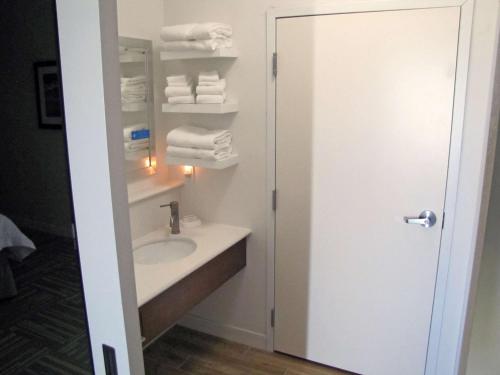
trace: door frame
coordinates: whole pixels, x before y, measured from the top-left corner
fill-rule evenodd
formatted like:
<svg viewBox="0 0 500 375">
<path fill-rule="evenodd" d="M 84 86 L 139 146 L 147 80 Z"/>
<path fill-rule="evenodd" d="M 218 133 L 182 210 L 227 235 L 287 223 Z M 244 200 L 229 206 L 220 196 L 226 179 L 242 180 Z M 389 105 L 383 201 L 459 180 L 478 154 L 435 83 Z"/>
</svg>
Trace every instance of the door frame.
<svg viewBox="0 0 500 375">
<path fill-rule="evenodd" d="M 276 188 L 275 182 L 276 170 L 276 137 L 275 133 L 276 123 L 276 88 L 273 67 L 273 56 L 276 49 L 276 20 L 282 18 L 347 13 L 451 7 L 461 7 L 461 12 L 456 72 L 451 141 L 445 204 L 446 219 L 442 234 L 436 281 L 435 296 L 432 315 L 426 367 L 426 375 L 455 373 L 457 363 L 441 365 L 439 355 L 446 345 L 442 341 L 443 332 L 442 326 L 455 317 L 446 317 L 446 303 L 451 293 L 460 299 L 467 299 L 468 287 L 453 285 L 449 279 L 453 242 L 459 239 L 455 229 L 456 212 L 461 168 L 461 157 L 466 105 L 467 83 L 474 8 L 474 0 L 363 0 L 354 2 L 350 0 L 340 0 L 330 4 L 307 5 L 300 7 L 282 7 L 269 9 L 267 13 L 267 120 L 267 169 L 266 173 L 267 209 L 267 287 L 266 304 L 268 313 L 266 326 L 267 342 L 267 349 L 272 351 L 274 347 L 274 330 L 273 326 L 275 301 L 275 212 L 273 206 L 273 193 Z M 459 349 L 455 361 L 459 360 Z M 446 373 L 441 366 L 447 367 Z M 457 342 L 457 347 L 462 344 Z"/>
<path fill-rule="evenodd" d="M 91 349 L 95 374 L 113 373 L 143 375 L 144 369 L 133 263 L 126 178 L 123 160 L 123 139 L 121 120 L 117 19 L 116 1 L 100 0 L 56 0 L 57 22 L 67 145 L 78 246 Z"/>
</svg>

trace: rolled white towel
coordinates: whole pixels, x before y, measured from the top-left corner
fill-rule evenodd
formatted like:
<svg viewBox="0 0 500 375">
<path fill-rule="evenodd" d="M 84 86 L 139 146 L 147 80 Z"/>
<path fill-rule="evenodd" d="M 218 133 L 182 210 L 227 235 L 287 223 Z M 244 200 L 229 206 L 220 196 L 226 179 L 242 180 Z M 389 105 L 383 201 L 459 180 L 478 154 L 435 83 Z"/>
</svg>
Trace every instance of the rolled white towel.
<svg viewBox="0 0 500 375">
<path fill-rule="evenodd" d="M 202 23 L 198 24 L 194 23 L 174 25 L 162 27 L 160 34 L 161 39 L 167 42 L 174 41 L 204 40 L 218 38 L 223 38 L 232 36 L 232 27 L 229 25 L 221 23 L 209 22 L 211 23 Z"/>
<path fill-rule="evenodd" d="M 200 95 L 222 95 L 224 92 L 226 87 L 226 83 L 224 79 L 221 80 L 217 82 L 219 82 L 220 83 L 213 85 L 200 85 L 196 87 L 196 93 Z"/>
<path fill-rule="evenodd" d="M 233 44 L 232 39 L 222 39 L 218 38 L 216 39 L 203 40 L 187 41 L 175 41 L 167 42 L 163 43 L 165 50 L 170 51 L 188 51 L 192 50 L 199 51 L 214 51 L 220 48 L 231 48 Z"/>
<path fill-rule="evenodd" d="M 191 80 L 191 78 L 186 75 L 171 75 L 173 76 L 168 76 L 166 77 L 167 85 L 171 86 L 178 85 L 188 85 Z"/>
<path fill-rule="evenodd" d="M 124 140 L 127 141 L 131 141 L 131 134 L 133 131 L 144 130 L 148 129 L 148 128 L 147 124 L 143 123 L 138 124 L 132 125 L 131 125 L 124 128 L 123 131 Z"/>
<path fill-rule="evenodd" d="M 226 94 L 224 93 L 220 95 L 197 95 L 196 99 L 196 103 L 203 104 L 221 104 L 225 102 L 226 98 Z"/>
<path fill-rule="evenodd" d="M 203 83 L 204 82 L 216 82 L 220 81 L 220 78 L 218 72 L 214 70 L 215 71 L 201 72 L 199 73 L 198 80 L 199 84 Z"/>
<path fill-rule="evenodd" d="M 168 99 L 167 100 L 169 104 L 194 104 L 195 102 L 195 96 L 193 95 L 189 95 L 185 96 L 178 96 L 168 97 Z"/>
<path fill-rule="evenodd" d="M 125 142 L 124 141 L 124 146 L 125 150 L 130 152 L 133 151 L 137 151 L 147 149 L 149 148 L 149 139 L 144 139 L 140 140 L 136 140 Z"/>
<path fill-rule="evenodd" d="M 184 96 L 188 96 L 193 94 L 193 90 L 192 86 L 169 86 L 165 88 L 165 93 L 166 97 Z"/>
<path fill-rule="evenodd" d="M 232 133 L 228 130 L 210 130 L 195 126 L 185 125 L 168 132 L 166 140 L 168 145 L 182 147 L 190 147 L 213 150 L 230 145 L 232 140 Z"/>
<path fill-rule="evenodd" d="M 170 144 L 167 148 L 167 156 L 182 158 L 195 159 L 200 159 L 207 160 L 218 161 L 226 159 L 231 156 L 232 150 L 231 146 L 224 147 L 214 150 L 200 149 L 184 147 L 170 146 Z"/>
</svg>

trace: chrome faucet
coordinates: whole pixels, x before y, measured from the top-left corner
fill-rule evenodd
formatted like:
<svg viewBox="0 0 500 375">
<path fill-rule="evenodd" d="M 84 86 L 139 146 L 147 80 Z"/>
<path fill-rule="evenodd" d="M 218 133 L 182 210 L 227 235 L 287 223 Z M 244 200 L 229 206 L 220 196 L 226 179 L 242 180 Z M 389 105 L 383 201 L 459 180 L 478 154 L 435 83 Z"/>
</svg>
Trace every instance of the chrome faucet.
<svg viewBox="0 0 500 375">
<path fill-rule="evenodd" d="M 160 207 L 170 207 L 171 211 L 170 221 L 171 233 L 174 234 L 180 234 L 180 225 L 179 208 L 179 204 L 177 201 L 173 201 L 168 204 L 161 205 Z"/>
</svg>

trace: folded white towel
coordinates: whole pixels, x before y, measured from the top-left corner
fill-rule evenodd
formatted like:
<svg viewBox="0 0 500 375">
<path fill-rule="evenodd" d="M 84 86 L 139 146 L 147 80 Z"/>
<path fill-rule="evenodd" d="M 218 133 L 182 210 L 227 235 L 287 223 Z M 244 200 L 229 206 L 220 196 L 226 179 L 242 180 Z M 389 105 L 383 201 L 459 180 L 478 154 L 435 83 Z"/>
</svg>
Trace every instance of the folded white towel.
<svg viewBox="0 0 500 375">
<path fill-rule="evenodd" d="M 185 82 L 174 82 L 168 83 L 168 79 L 167 81 L 167 85 L 170 87 L 183 87 L 192 86 L 193 84 L 193 82 L 191 78 L 190 78 Z"/>
<path fill-rule="evenodd" d="M 169 86 L 165 88 L 165 93 L 166 97 L 184 96 L 188 96 L 193 94 L 193 90 L 192 86 Z"/>
<path fill-rule="evenodd" d="M 127 141 L 131 141 L 131 134 L 133 131 L 144 130 L 148 129 L 148 128 L 147 124 L 143 123 L 138 124 L 132 125 L 131 125 L 124 128 L 123 131 L 124 140 Z"/>
<path fill-rule="evenodd" d="M 146 83 L 146 76 L 142 75 L 138 75 L 140 76 L 130 77 L 121 77 L 121 85 L 133 85 Z"/>
<path fill-rule="evenodd" d="M 196 103 L 203 104 L 219 104 L 224 103 L 226 98 L 226 94 L 224 93 L 220 95 L 197 95 L 196 99 Z"/>
<path fill-rule="evenodd" d="M 126 142 L 124 142 L 124 147 L 126 151 L 137 151 L 147 149 L 149 146 L 149 139 L 143 139 L 139 140 L 135 140 Z"/>
<path fill-rule="evenodd" d="M 221 38 L 228 38 L 232 36 L 233 32 L 231 25 L 222 23 L 211 22 L 207 23 L 196 24 L 195 26 L 191 31 L 191 35 L 193 39 L 200 40 L 212 39 Z"/>
<path fill-rule="evenodd" d="M 171 76 L 167 76 L 166 79 L 168 85 L 188 85 L 188 84 L 191 80 L 191 78 L 186 75 L 173 75 Z"/>
<path fill-rule="evenodd" d="M 226 159 L 231 156 L 232 150 L 231 146 L 224 147 L 214 150 L 200 149 L 183 147 L 171 146 L 167 146 L 167 156 L 182 158 L 193 159 L 200 159 L 207 160 L 218 161 Z"/>
<path fill-rule="evenodd" d="M 168 145 L 182 147 L 191 147 L 203 149 L 209 149 L 214 150 L 222 147 L 226 147 L 230 145 L 232 140 L 232 133 L 228 130 L 210 130 L 203 128 L 194 126 L 184 125 L 169 132 L 166 139 Z"/>
<path fill-rule="evenodd" d="M 168 99 L 167 100 L 169 104 L 194 104 L 195 102 L 195 96 L 193 95 L 189 95 L 185 96 L 178 96 L 168 97 Z"/>
<path fill-rule="evenodd" d="M 199 24 L 193 23 L 185 24 L 166 26 L 161 29 L 160 35 L 161 39 L 167 42 L 174 41 L 179 41 L 200 40 L 229 37 L 232 36 L 232 29 L 230 25 L 219 23 L 203 23 Z"/>
<path fill-rule="evenodd" d="M 208 85 L 200 85 L 196 87 L 196 93 L 200 95 L 221 95 L 223 94 L 226 87 L 226 84 L 224 79 L 219 81 L 218 80 L 219 84 L 206 86 Z"/>
<path fill-rule="evenodd" d="M 188 41 L 172 41 L 163 43 L 165 50 L 170 51 L 187 51 L 191 50 L 200 51 L 214 51 L 220 48 L 231 48 L 233 44 L 232 39 L 222 39 L 219 38 L 215 39 L 204 40 Z"/>
<path fill-rule="evenodd" d="M 143 103 L 146 101 L 146 97 L 144 96 L 138 96 L 136 97 L 122 97 L 121 100 L 122 104 L 139 103 Z"/>
<path fill-rule="evenodd" d="M 220 80 L 220 78 L 218 72 L 214 70 L 215 71 L 201 72 L 199 73 L 198 80 L 199 83 L 208 82 L 219 82 Z"/>
<path fill-rule="evenodd" d="M 147 88 L 145 84 L 140 84 L 138 85 L 133 85 L 129 86 L 125 85 L 126 86 L 121 86 L 121 91 L 122 95 L 125 94 L 132 93 L 146 93 Z"/>
<path fill-rule="evenodd" d="M 217 86 L 222 84 L 222 85 L 226 86 L 226 81 L 225 79 L 221 79 L 217 81 L 204 81 L 198 82 L 198 86 Z"/>
</svg>

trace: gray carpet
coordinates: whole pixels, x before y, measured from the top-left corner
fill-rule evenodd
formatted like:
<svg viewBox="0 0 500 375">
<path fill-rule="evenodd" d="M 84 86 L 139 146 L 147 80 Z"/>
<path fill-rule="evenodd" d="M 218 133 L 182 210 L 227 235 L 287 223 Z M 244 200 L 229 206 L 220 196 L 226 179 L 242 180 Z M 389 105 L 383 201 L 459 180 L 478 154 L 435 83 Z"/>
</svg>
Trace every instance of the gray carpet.
<svg viewBox="0 0 500 375">
<path fill-rule="evenodd" d="M 18 374 L 34 374 L 39 375 L 52 374 L 92 374 L 91 363 L 81 285 L 80 271 L 76 254 L 71 240 L 38 232 L 25 230 L 24 232 L 34 241 L 38 249 L 21 263 L 10 262 L 19 292 L 16 297 L 6 300 L 0 300 L 0 375 Z"/>
</svg>

